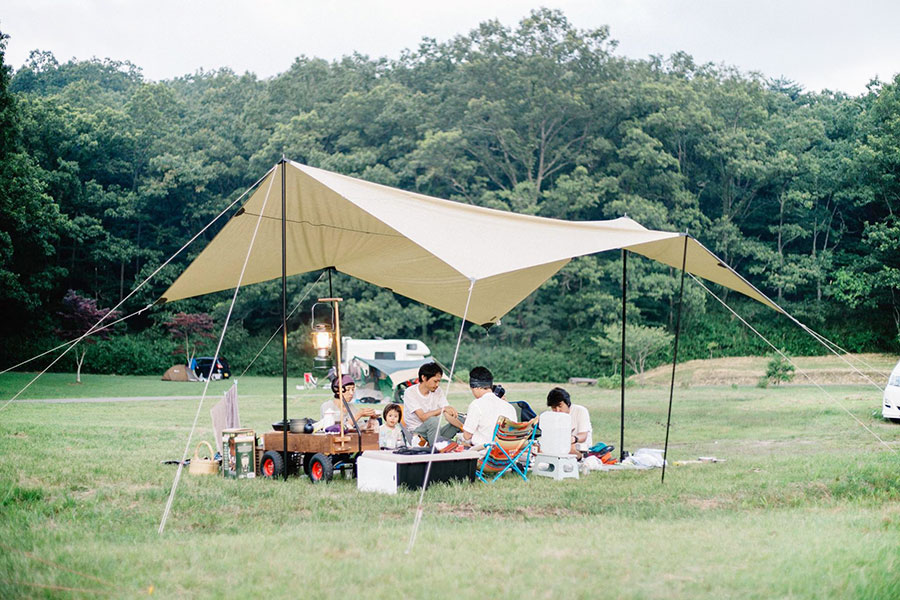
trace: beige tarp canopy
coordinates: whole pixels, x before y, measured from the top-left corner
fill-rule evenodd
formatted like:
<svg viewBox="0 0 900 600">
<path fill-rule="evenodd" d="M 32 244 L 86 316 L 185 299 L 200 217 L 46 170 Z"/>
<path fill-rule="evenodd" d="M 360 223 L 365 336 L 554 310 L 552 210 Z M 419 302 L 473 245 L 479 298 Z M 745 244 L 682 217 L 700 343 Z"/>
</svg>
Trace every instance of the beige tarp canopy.
<svg viewBox="0 0 900 600">
<path fill-rule="evenodd" d="M 166 302 L 236 287 L 253 234 L 260 224 L 241 286 L 281 277 L 281 192 L 282 168 L 286 184 L 287 275 L 332 268 L 460 317 L 465 313 L 470 284 L 473 288 L 466 320 L 484 325 L 497 321 L 574 257 L 621 248 L 681 269 L 685 235 L 648 229 L 627 217 L 606 221 L 571 222 L 488 209 L 409 192 L 287 161 L 276 166 L 262 181 L 246 203 L 162 296 Z M 688 236 L 687 271 L 744 294 L 780 312 L 780 308 L 695 240 Z"/>
</svg>

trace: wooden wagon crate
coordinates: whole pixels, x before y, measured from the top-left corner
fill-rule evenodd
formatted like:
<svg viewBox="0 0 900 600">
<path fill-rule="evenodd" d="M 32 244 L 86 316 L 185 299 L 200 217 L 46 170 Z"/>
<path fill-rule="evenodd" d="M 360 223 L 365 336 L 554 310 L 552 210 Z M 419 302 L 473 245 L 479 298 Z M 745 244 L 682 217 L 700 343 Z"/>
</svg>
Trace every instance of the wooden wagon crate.
<svg viewBox="0 0 900 600">
<path fill-rule="evenodd" d="M 338 442 L 338 434 L 315 433 L 311 434 L 301 433 L 287 433 L 287 451 L 296 453 L 311 454 L 320 453 L 326 455 L 354 453 L 361 451 L 379 449 L 378 432 L 345 432 L 346 442 Z M 263 434 L 264 447 L 266 451 L 272 450 L 279 452 L 284 451 L 284 432 L 273 431 Z"/>
</svg>

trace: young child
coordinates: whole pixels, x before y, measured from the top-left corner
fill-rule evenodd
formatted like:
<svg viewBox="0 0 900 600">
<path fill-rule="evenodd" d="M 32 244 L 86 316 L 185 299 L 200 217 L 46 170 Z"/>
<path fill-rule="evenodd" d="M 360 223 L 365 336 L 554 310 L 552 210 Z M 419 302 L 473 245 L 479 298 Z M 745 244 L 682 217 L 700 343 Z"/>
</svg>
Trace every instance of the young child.
<svg viewBox="0 0 900 600">
<path fill-rule="evenodd" d="M 394 449 L 405 446 L 403 435 L 399 423 L 401 416 L 401 406 L 395 403 L 390 403 L 385 408 L 383 412 L 383 418 L 384 422 L 379 429 L 379 444 L 382 449 Z"/>
</svg>

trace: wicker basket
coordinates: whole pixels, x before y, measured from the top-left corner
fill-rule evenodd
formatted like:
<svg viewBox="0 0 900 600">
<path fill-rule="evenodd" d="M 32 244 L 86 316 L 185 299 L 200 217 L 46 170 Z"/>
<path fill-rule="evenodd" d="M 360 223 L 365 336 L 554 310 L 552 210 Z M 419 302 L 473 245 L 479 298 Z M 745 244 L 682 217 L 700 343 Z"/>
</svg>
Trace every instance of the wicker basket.
<svg viewBox="0 0 900 600">
<path fill-rule="evenodd" d="M 211 457 L 215 454 L 210 444 L 205 441 L 200 441 L 196 447 L 194 455 L 190 462 L 189 473 L 195 475 L 214 475 L 218 474 L 219 468 L 219 462 L 212 458 L 199 458 L 199 449 L 201 445 L 205 444 L 209 451 L 209 456 Z"/>
</svg>

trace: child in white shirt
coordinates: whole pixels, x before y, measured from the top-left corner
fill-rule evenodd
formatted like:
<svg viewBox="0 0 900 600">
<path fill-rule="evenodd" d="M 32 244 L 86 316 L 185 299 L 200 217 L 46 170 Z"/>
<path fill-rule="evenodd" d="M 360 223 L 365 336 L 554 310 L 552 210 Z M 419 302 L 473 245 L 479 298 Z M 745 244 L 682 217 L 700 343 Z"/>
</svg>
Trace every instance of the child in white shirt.
<svg viewBox="0 0 900 600">
<path fill-rule="evenodd" d="M 390 403 L 385 408 L 383 412 L 383 418 L 384 422 L 379 429 L 379 444 L 382 449 L 395 449 L 406 445 L 403 436 L 402 430 L 399 423 L 401 416 L 401 406 L 395 403 Z"/>
</svg>

